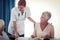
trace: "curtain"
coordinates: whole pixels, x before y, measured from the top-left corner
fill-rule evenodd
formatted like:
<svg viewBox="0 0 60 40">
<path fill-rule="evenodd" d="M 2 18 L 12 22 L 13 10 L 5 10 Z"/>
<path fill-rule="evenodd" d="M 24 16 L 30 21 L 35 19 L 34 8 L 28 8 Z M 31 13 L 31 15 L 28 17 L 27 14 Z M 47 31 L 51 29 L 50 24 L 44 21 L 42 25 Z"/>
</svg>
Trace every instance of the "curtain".
<svg viewBox="0 0 60 40">
<path fill-rule="evenodd" d="M 11 10 L 15 5 L 15 0 L 0 0 L 0 19 L 3 19 L 5 22 L 5 27 L 4 31 L 8 33 L 8 27 L 10 19 Z"/>
</svg>

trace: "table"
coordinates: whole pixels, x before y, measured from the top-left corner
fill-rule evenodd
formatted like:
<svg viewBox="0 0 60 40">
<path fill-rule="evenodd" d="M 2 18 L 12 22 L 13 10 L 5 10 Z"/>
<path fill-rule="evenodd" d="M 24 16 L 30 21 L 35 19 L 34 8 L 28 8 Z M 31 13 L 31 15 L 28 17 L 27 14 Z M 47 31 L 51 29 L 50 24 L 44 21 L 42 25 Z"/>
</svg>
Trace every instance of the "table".
<svg viewBox="0 0 60 40">
<path fill-rule="evenodd" d="M 34 38 L 30 38 L 19 37 L 19 38 L 14 39 L 16 40 L 34 40 Z M 43 40 L 43 39 L 42 38 L 42 40 Z"/>
<path fill-rule="evenodd" d="M 23 37 L 19 37 L 14 40 L 34 40 L 34 38 L 27 38 Z M 49 39 L 52 40 L 60 40 L 60 39 Z M 41 38 L 42 40 L 44 39 L 42 38 Z"/>
</svg>

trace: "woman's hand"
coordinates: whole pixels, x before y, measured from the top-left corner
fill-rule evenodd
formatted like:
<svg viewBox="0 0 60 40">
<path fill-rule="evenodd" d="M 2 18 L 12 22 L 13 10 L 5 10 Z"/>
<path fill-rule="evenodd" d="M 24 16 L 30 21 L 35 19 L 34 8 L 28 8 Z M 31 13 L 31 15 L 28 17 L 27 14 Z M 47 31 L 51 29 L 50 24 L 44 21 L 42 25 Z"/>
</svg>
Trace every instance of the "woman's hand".
<svg viewBox="0 0 60 40">
<path fill-rule="evenodd" d="M 38 36 L 32 35 L 30 36 L 33 38 L 37 37 Z"/>
<path fill-rule="evenodd" d="M 15 38 L 18 38 L 19 36 L 19 34 L 17 33 L 15 33 Z"/>
<path fill-rule="evenodd" d="M 45 35 L 45 38 L 50 38 L 50 35 L 46 34 L 48 35 Z"/>
<path fill-rule="evenodd" d="M 28 17 L 29 20 L 35 24 L 37 23 L 30 17 Z"/>
<path fill-rule="evenodd" d="M 15 38 L 15 35 L 13 34 L 8 36 L 10 37 L 8 38 Z"/>
</svg>

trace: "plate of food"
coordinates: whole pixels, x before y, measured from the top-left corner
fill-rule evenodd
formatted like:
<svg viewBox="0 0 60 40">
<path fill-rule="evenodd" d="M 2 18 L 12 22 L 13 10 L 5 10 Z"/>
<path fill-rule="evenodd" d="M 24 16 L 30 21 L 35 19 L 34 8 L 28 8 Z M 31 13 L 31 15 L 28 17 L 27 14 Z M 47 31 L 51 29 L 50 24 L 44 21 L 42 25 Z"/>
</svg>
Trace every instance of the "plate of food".
<svg viewBox="0 0 60 40">
<path fill-rule="evenodd" d="M 34 40 L 42 40 L 42 38 L 40 37 L 35 37 Z"/>
</svg>

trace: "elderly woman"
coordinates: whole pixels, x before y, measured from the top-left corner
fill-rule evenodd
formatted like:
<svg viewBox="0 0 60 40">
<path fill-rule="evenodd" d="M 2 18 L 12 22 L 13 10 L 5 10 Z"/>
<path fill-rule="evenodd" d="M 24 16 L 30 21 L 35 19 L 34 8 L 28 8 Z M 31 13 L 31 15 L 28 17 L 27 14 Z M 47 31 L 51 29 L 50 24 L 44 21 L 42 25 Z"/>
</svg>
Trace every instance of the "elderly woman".
<svg viewBox="0 0 60 40">
<path fill-rule="evenodd" d="M 40 20 L 41 18 L 40 23 L 36 23 L 35 26 L 34 30 L 35 28 L 33 35 L 31 36 L 32 38 L 36 37 L 40 37 L 46 39 L 46 40 L 52 38 L 54 38 L 54 29 L 53 25 L 48 22 L 48 21 L 51 17 L 51 13 L 47 11 L 43 12 L 41 17 Z"/>
<path fill-rule="evenodd" d="M 7 35 L 4 31 L 4 21 L 0 19 L 0 40 L 9 40 L 8 36 Z"/>
</svg>

